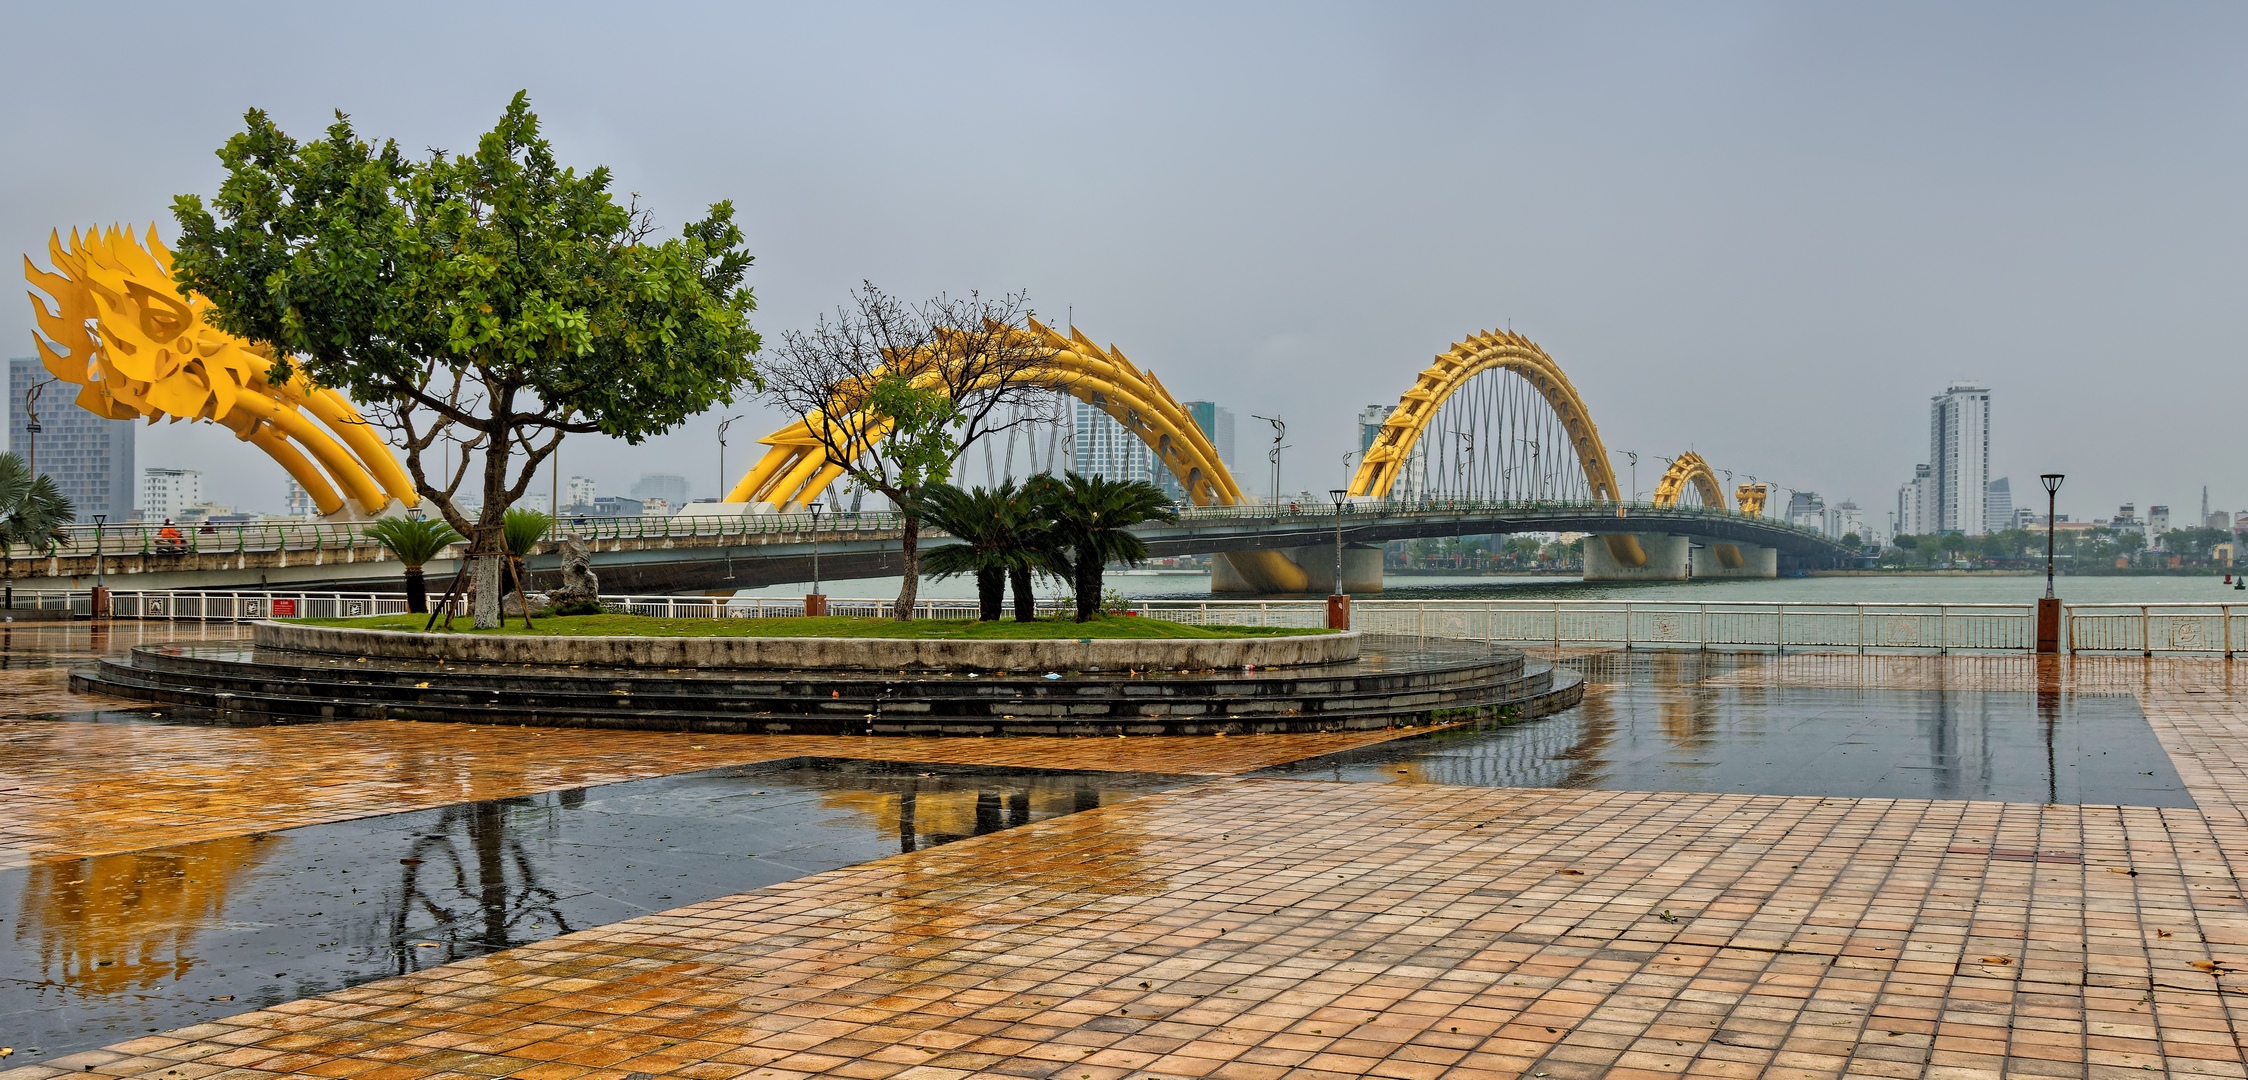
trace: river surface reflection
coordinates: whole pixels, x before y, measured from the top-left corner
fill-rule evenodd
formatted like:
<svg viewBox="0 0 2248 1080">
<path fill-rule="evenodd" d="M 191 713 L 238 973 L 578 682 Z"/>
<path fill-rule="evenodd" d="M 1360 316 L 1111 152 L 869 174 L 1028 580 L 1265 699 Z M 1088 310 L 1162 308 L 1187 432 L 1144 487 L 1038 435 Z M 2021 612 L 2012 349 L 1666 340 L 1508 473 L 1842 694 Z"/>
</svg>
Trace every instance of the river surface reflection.
<svg viewBox="0 0 2248 1080">
<path fill-rule="evenodd" d="M 440 808 L 110 856 L 47 862 L 0 873 L 0 912 L 10 913 L 12 946 L 0 959 L 0 1027 L 22 1064 L 658 911 L 1081 810 L 1187 782 L 1189 778 L 1101 773 L 1056 773 L 814 759 L 799 759 Z"/>
<path fill-rule="evenodd" d="M 1400 741 L 1274 768 L 1256 775 L 1462 785 L 2184 807 L 2195 805 L 2131 695 L 1934 689 L 1846 689 L 1719 684 L 1708 681 L 1752 660 L 1697 654 L 1654 654 L 1602 659 L 1588 677 L 1596 686 L 1579 706 L 1550 717 L 1482 732 L 1454 732 Z"/>
</svg>

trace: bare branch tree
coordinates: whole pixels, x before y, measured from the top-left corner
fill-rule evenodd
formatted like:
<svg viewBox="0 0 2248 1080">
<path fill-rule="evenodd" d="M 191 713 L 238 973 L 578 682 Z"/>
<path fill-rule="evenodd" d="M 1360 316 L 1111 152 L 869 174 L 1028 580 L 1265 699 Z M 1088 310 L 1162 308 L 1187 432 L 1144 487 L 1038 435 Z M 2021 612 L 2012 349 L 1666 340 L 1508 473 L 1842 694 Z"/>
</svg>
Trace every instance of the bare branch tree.
<svg viewBox="0 0 2248 1080">
<path fill-rule="evenodd" d="M 863 489 L 883 493 L 903 515 L 902 574 L 896 617 L 909 620 L 918 589 L 921 500 L 925 488 L 948 479 L 962 454 L 979 440 L 1018 426 L 1057 420 L 1062 377 L 1051 361 L 1066 343 L 1035 323 L 1026 294 L 942 296 L 912 306 L 865 282 L 831 318 L 823 316 L 810 330 L 785 332 L 762 369 L 769 399 L 801 420 L 809 439 Z M 780 492 L 784 503 L 799 499 L 797 492 Z"/>
</svg>

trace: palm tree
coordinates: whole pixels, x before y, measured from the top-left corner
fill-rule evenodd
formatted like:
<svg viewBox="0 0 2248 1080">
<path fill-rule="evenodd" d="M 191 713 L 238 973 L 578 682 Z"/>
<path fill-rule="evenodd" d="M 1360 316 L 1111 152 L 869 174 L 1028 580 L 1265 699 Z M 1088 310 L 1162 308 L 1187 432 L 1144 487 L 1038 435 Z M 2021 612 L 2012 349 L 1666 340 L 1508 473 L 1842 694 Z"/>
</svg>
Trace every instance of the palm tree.
<svg viewBox="0 0 2248 1080">
<path fill-rule="evenodd" d="M 1049 541 L 1049 522 L 1043 502 L 1009 479 L 996 489 L 977 488 L 969 492 L 945 483 L 928 488 L 920 501 L 923 518 L 962 542 L 930 550 L 923 557 L 922 570 L 937 578 L 972 573 L 976 578 L 981 621 L 996 621 L 1001 618 L 1005 591 L 1011 578 L 1016 588 L 1016 615 L 1019 622 L 1035 619 L 1035 602 L 1030 596 L 1029 579 L 1037 572 L 1060 573 L 1064 570 Z"/>
<path fill-rule="evenodd" d="M 552 525 L 554 518 L 545 512 L 518 507 L 506 510 L 503 520 L 503 539 L 511 561 L 516 584 L 512 586 L 503 581 L 501 590 L 503 597 L 511 590 L 528 590 L 530 582 L 523 560 L 531 554 Z"/>
<path fill-rule="evenodd" d="M 448 524 L 440 520 L 402 517 L 390 517 L 379 520 L 364 530 L 365 535 L 387 548 L 404 566 L 408 610 L 412 613 L 428 612 L 424 565 L 447 547 L 465 539 Z"/>
<path fill-rule="evenodd" d="M 0 452 L 0 580 L 12 576 L 13 547 L 19 544 L 36 548 L 66 539 L 62 527 L 74 518 L 75 510 L 70 500 L 62 495 L 50 476 L 33 477 L 20 455 Z"/>
<path fill-rule="evenodd" d="M 1128 528 L 1145 521 L 1177 521 L 1177 515 L 1168 498 L 1153 485 L 1143 481 L 1122 482 L 1068 472 L 1064 481 L 1034 481 L 1054 518 L 1054 538 L 1071 552 L 1077 622 L 1089 621 L 1096 613 L 1102 593 L 1102 573 L 1108 561 L 1134 566 L 1147 556 L 1146 545 Z"/>
</svg>

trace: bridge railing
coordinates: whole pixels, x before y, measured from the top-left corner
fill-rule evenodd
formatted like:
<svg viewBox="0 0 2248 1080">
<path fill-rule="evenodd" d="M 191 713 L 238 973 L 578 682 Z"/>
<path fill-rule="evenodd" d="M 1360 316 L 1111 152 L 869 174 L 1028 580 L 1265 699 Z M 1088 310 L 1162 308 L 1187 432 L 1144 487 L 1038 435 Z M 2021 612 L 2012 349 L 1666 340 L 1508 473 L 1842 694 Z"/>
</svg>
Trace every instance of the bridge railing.
<svg viewBox="0 0 2248 1080">
<path fill-rule="evenodd" d="M 2033 604 L 1781 603 L 1578 600 L 1362 600 L 1352 601 L 1353 626 L 1368 633 L 1468 639 L 1529 646 L 1802 651 L 1909 652 L 2028 652 L 2035 646 Z M 2063 647 L 2066 651 L 2232 655 L 2248 651 L 2248 604 L 2184 603 L 2176 604 L 2076 604 L 2063 607 Z M 243 622 L 276 617 L 347 618 L 405 612 L 405 597 L 399 593 L 318 591 L 115 590 L 109 611 L 114 618 Z M 1312 628 L 1324 625 L 1325 600 L 1140 600 L 1130 606 L 1140 616 L 1193 624 Z M 769 618 L 802 616 L 803 602 L 797 598 L 636 595 L 603 595 L 610 610 L 667 618 Z M 975 600 L 938 599 L 917 602 L 916 619 L 969 620 L 978 616 Z M 838 616 L 888 617 L 895 608 L 892 599 L 829 599 L 829 613 Z M 18 605 L 87 610 L 87 593 L 16 591 Z M 1074 609 L 1067 597 L 1039 600 L 1040 616 L 1064 615 Z"/>
<path fill-rule="evenodd" d="M 175 526 L 176 537 L 164 537 L 162 522 L 70 525 L 52 548 L 17 545 L 8 553 L 16 560 L 101 553 L 117 556 L 338 550 L 369 546 L 364 523 L 293 521 L 188 523 Z M 743 542 L 807 542 L 814 533 L 838 540 L 897 531 L 903 525 L 900 516 L 890 512 L 796 513 L 597 517 L 565 517 L 555 524 L 555 532 L 594 541 L 742 538 Z M 1354 500 L 1344 510 L 1344 522 L 1411 515 L 1582 513 L 1650 515 L 1672 523 L 1682 517 L 1739 518 L 1733 512 L 1709 508 L 1580 501 L 1496 501 L 1397 496 Z M 1281 502 L 1180 508 L 1181 523 L 1253 522 L 1335 518 L 1332 503 L 1285 500 Z M 1764 525 L 1817 535 L 1776 519 L 1763 518 Z M 942 536 L 932 529 L 923 535 Z"/>
</svg>

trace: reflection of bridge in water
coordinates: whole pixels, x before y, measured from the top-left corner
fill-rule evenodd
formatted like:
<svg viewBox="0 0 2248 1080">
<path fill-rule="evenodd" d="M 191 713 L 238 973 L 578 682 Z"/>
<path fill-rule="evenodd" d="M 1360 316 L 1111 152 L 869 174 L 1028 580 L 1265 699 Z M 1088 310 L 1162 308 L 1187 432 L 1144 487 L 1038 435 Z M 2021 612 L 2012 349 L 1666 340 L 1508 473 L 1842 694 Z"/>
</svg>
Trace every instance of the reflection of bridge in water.
<svg viewBox="0 0 2248 1080">
<path fill-rule="evenodd" d="M 1770 488 L 1751 477 L 1728 493 L 1718 471 L 1692 451 L 1671 459 L 1645 504 L 1625 495 L 1589 410 L 1558 364 L 1531 340 L 1509 332 L 1486 332 L 1456 342 L 1415 377 L 1364 452 L 1348 488 L 1344 587 L 1360 594 L 1381 588 L 1381 543 L 1406 538 L 1524 532 L 1586 532 L 1585 575 L 1597 580 L 1775 576 L 1784 565 L 1826 566 L 1849 554 L 1831 541 L 1763 516 Z M 203 421 L 219 424 L 276 459 L 305 489 L 341 535 L 275 529 L 273 547 L 253 545 L 250 529 L 189 537 L 184 550 L 129 533 L 109 570 L 140 588 L 366 584 L 395 577 L 379 549 L 361 541 L 347 523 L 416 504 L 417 495 L 349 400 L 296 378 L 272 383 L 264 355 L 204 322 L 208 304 L 172 291 L 169 255 L 153 236 L 111 229 L 51 241 L 52 275 L 27 266 L 29 279 L 53 301 L 33 296 L 47 371 L 80 388 L 77 404 L 106 417 Z M 1031 380 L 1100 410 L 1144 443 L 1177 482 L 1190 511 L 1178 525 L 1141 530 L 1156 554 L 1218 553 L 1213 590 L 1272 594 L 1327 592 L 1333 583 L 1333 510 L 1251 501 L 1198 424 L 1153 374 L 1071 328 L 1066 335 L 1032 321 L 1021 337 L 1041 356 Z M 728 493 L 721 521 L 678 527 L 597 523 L 604 580 L 630 590 L 738 587 L 808 579 L 812 522 L 791 519 L 816 501 L 833 502 L 846 464 L 832 459 L 813 432 L 816 415 L 764 438 L 769 449 Z M 824 576 L 837 579 L 893 573 L 887 519 L 872 516 L 820 528 Z M 8 575 L 83 587 L 96 562 L 92 543 L 75 542 L 65 550 L 9 562 Z M 914 364 L 961 363 L 963 357 L 927 356 Z"/>
</svg>

